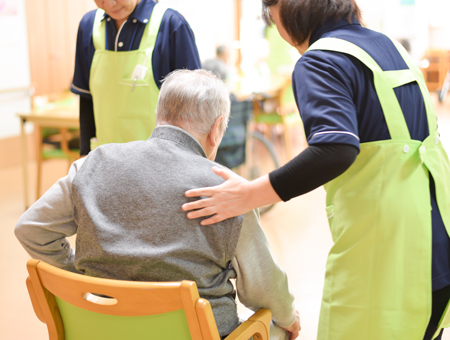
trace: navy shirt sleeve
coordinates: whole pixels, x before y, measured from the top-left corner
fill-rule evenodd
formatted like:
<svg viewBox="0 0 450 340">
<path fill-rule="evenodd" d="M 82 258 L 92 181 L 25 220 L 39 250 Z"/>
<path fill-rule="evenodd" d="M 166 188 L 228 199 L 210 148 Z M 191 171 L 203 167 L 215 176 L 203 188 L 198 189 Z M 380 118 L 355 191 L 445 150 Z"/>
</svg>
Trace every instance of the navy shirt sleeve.
<svg viewBox="0 0 450 340">
<path fill-rule="evenodd" d="M 309 145 L 329 143 L 349 144 L 359 149 L 360 140 L 358 130 L 357 111 L 353 99 L 355 88 L 351 80 L 357 70 L 351 60 L 341 54 L 326 51 L 307 51 L 298 62 L 293 73 L 293 83 L 296 100 L 304 125 L 306 135 Z"/>
<path fill-rule="evenodd" d="M 194 33 L 187 22 L 181 14 L 169 8 L 164 15 L 156 41 L 152 60 L 153 72 L 156 84 L 160 88 L 162 83 L 160 81 L 171 72 L 178 69 L 187 69 L 192 70 L 201 68 L 200 59 L 195 41 Z"/>
<path fill-rule="evenodd" d="M 90 71 L 92 60 L 95 50 L 92 39 L 92 31 L 96 10 L 94 10 L 85 14 L 79 24 L 76 47 L 75 66 L 74 74 L 71 91 L 85 98 L 91 99 L 91 96 L 89 86 Z"/>
<path fill-rule="evenodd" d="M 332 180 L 342 174 L 350 167 L 357 157 L 359 150 L 352 146 L 344 144 L 331 144 L 327 143 L 310 146 L 292 160 L 283 166 L 269 174 L 269 179 L 273 188 L 277 194 L 283 201 L 287 201 L 293 198 L 304 194 Z"/>
</svg>

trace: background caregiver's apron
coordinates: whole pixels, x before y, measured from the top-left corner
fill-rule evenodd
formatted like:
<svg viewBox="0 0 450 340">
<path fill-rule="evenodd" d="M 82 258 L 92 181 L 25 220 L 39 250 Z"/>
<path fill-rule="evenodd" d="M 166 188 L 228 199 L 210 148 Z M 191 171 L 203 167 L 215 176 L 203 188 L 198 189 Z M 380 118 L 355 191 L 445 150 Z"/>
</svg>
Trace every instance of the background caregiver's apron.
<svg viewBox="0 0 450 340">
<path fill-rule="evenodd" d="M 146 26 L 138 50 L 118 52 L 106 49 L 105 23 L 103 10 L 97 9 L 93 29 L 93 40 L 95 49 L 90 76 L 90 90 L 93 98 L 94 114 L 96 129 L 96 138 L 91 140 L 91 151 L 101 144 L 112 143 L 123 143 L 138 140 L 147 140 L 155 126 L 155 112 L 159 91 L 154 79 L 152 67 L 152 55 L 162 18 L 167 8 L 158 3 L 153 9 L 149 22 Z M 136 65 L 141 65 L 147 68 L 145 76 L 141 79 L 132 78 Z"/>
</svg>

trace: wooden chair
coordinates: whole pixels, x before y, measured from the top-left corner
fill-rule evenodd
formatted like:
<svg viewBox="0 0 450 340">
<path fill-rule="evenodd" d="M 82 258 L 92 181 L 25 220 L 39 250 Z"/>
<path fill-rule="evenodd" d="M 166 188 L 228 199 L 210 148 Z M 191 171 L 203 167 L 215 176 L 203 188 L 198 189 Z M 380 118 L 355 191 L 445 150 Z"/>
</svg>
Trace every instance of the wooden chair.
<svg viewBox="0 0 450 340">
<path fill-rule="evenodd" d="M 26 282 L 35 313 L 40 320 L 47 324 L 50 340 L 71 339 L 75 340 L 128 339 L 132 340 L 149 339 L 166 339 L 221 340 L 219 335 L 211 307 L 208 301 L 199 297 L 196 283 L 191 281 L 173 282 L 144 282 L 115 280 L 96 278 L 72 273 L 33 259 L 28 261 L 27 267 L 29 274 Z M 260 309 L 247 321 L 242 324 L 228 336 L 226 340 L 248 340 L 252 335 L 255 340 L 268 340 L 271 315 L 268 309 Z"/>
<path fill-rule="evenodd" d="M 75 138 L 79 135 L 79 131 L 75 129 L 62 128 L 54 129 L 43 128 L 37 125 L 35 127 L 37 139 L 36 143 L 37 147 L 36 157 L 37 165 L 36 199 L 38 200 L 41 196 L 42 176 L 42 164 L 45 160 L 54 159 L 66 159 L 68 162 L 68 170 L 73 162 L 80 158 L 80 153 L 79 148 L 70 148 L 69 143 L 70 140 Z"/>
<path fill-rule="evenodd" d="M 291 128 L 296 125 L 303 125 L 296 105 L 292 87 L 292 80 L 287 78 L 278 91 L 272 96 L 265 97 L 264 94 L 256 95 L 253 100 L 254 104 L 254 122 L 256 123 L 268 125 L 277 125 L 281 124 L 283 128 L 283 136 L 286 152 L 287 160 L 291 160 L 294 155 L 292 149 L 292 141 Z M 303 132 L 301 138 L 303 147 L 307 144 Z"/>
<path fill-rule="evenodd" d="M 447 73 L 450 69 L 450 51 L 444 50 L 431 49 L 424 52 L 424 56 L 421 63 L 421 70 L 424 76 L 426 83 L 427 87 L 430 92 L 437 91 L 444 83 Z"/>
<path fill-rule="evenodd" d="M 45 160 L 54 159 L 64 159 L 68 160 L 68 169 L 75 160 L 80 159 L 80 154 L 79 147 L 70 147 L 70 141 L 78 138 L 79 134 L 79 128 L 74 128 L 47 126 L 41 126 L 35 123 L 37 174 L 37 179 L 36 200 L 41 197 L 42 164 Z M 38 114 L 43 111 L 50 112 L 58 112 L 63 115 L 67 111 L 74 111 L 78 112 L 78 97 L 67 91 L 66 92 L 56 93 L 40 96 L 33 97 L 33 111 Z"/>
</svg>

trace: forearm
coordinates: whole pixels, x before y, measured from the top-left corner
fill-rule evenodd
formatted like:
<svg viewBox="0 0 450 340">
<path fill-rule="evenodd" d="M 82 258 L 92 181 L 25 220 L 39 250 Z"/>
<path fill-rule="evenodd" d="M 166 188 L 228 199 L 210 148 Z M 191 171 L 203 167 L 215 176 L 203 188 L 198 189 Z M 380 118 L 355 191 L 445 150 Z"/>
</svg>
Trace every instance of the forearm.
<svg viewBox="0 0 450 340">
<path fill-rule="evenodd" d="M 85 98 L 80 96 L 80 156 L 86 156 L 90 151 L 90 144 L 91 138 L 96 137 L 96 129 L 94 115 L 93 103 L 92 99 Z"/>
<path fill-rule="evenodd" d="M 72 179 L 76 171 L 76 167 L 82 164 L 84 160 L 80 160 L 73 164 L 69 172 L 69 175 L 61 179 L 56 183 L 34 204 L 21 216 L 15 228 L 15 234 L 19 241 L 32 258 L 36 258 L 55 266 L 71 271 L 75 271 L 74 264 L 74 258 L 75 254 L 66 237 L 74 235 L 77 230 L 77 226 L 74 220 L 73 213 L 73 206 L 70 192 Z"/>
<path fill-rule="evenodd" d="M 270 252 L 268 241 L 264 233 L 259 224 L 259 220 L 255 211 L 249 211 L 245 216 L 236 252 L 236 256 L 232 262 L 232 264 L 237 274 L 236 286 L 238 295 L 241 302 L 248 308 L 255 311 L 260 308 L 267 308 L 271 310 L 273 321 L 282 327 L 287 327 L 294 323 L 296 315 L 295 314 L 294 298 L 289 290 L 287 277 L 285 272 L 274 260 Z"/>
<path fill-rule="evenodd" d="M 257 179 L 246 183 L 248 187 L 245 190 L 248 196 L 247 202 L 248 202 L 247 210 L 256 209 L 256 208 L 271 204 L 276 203 L 281 201 L 281 199 L 273 188 L 268 175 L 265 175 Z"/>
<path fill-rule="evenodd" d="M 347 170 L 355 160 L 358 153 L 358 149 L 352 145 L 342 144 L 322 144 L 310 146 L 296 157 L 285 165 L 269 174 L 270 183 L 272 188 L 283 201 L 287 201 L 315 189 L 337 177 Z"/>
<path fill-rule="evenodd" d="M 343 144 L 322 144 L 324 145 L 310 146 L 304 151 L 284 166 L 270 173 L 250 182 L 244 184 L 248 186 L 243 191 L 247 192 L 247 210 L 252 209 L 281 201 L 287 201 L 317 188 L 342 174 L 354 161 L 359 151 L 354 146 Z"/>
<path fill-rule="evenodd" d="M 20 243 L 30 256 L 32 258 L 41 260 L 56 267 L 64 269 L 69 271 L 76 272 L 74 265 L 75 252 L 74 251 L 65 237 L 58 235 L 60 234 L 42 228 L 38 225 L 22 219 L 17 225 L 15 229 L 15 234 Z M 49 227 L 53 230 L 52 226 Z"/>
</svg>

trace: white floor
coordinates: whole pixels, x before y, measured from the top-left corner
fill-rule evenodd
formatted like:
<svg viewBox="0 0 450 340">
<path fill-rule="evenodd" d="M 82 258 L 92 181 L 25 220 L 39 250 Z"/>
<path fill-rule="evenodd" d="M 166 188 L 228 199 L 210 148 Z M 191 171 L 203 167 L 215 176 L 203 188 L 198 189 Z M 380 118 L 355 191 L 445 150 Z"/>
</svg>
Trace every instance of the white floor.
<svg viewBox="0 0 450 340">
<path fill-rule="evenodd" d="M 299 339 L 306 340 L 314 340 L 316 337 L 326 258 L 332 243 L 324 210 L 325 198 L 324 189 L 320 188 L 308 194 L 285 203 L 280 203 L 272 210 L 262 217 L 263 226 L 268 236 L 274 256 L 278 263 L 284 267 L 288 275 L 291 288 L 296 298 L 298 308 L 301 314 L 302 330 Z M 25 286 L 26 270 L 25 266 L 28 256 L 12 234 L 14 226 L 24 209 L 21 167 L 0 170 L 0 271 L 2 275 L 0 282 L 0 340 L 30 339 L 41 340 L 48 339 L 46 328 L 34 315 Z M 450 150 L 450 98 L 448 98 L 445 107 L 436 103 L 442 140 L 448 150 Z M 43 186 L 47 188 L 67 171 L 67 164 L 62 161 L 50 161 L 45 164 Z M 450 330 L 443 339 L 450 340 Z M 31 183 L 35 183 L 35 176 L 31 175 Z M 243 307 L 239 305 L 239 311 L 245 311 Z"/>
</svg>

